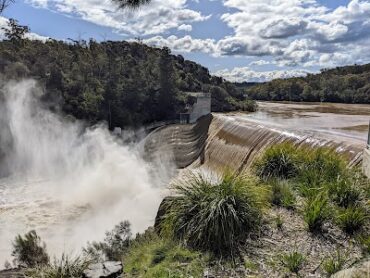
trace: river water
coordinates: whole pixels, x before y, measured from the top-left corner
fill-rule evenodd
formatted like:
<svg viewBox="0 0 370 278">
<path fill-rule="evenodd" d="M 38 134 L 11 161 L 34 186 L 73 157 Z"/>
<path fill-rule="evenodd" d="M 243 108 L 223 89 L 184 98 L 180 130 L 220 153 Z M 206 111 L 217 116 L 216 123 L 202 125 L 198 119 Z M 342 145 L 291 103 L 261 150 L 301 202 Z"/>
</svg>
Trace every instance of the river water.
<svg viewBox="0 0 370 278">
<path fill-rule="evenodd" d="M 359 146 L 365 146 L 368 134 L 370 117 L 370 105 L 348 104 L 318 103 L 270 102 L 259 102 L 259 109 L 257 112 L 248 114 L 235 114 L 234 118 L 242 119 L 283 130 L 300 133 L 304 133 L 311 136 L 340 141 Z"/>
</svg>

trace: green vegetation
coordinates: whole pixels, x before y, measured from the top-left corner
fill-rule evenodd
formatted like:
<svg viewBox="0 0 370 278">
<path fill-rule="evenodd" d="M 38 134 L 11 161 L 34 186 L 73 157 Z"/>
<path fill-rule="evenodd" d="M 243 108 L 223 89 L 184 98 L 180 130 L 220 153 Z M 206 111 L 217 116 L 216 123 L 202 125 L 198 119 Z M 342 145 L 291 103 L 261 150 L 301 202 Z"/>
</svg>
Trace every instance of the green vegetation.
<svg viewBox="0 0 370 278">
<path fill-rule="evenodd" d="M 49 278 L 70 278 L 83 277 L 83 272 L 88 266 L 89 262 L 82 258 L 78 257 L 71 259 L 67 256 L 63 254 L 61 260 L 55 259 L 53 263 L 48 265 L 44 265 L 44 266 L 28 270 L 26 273 L 27 277 L 36 278 L 42 277 Z"/>
<path fill-rule="evenodd" d="M 258 229 L 260 225 L 262 214 L 262 208 L 267 202 L 267 190 L 263 186 L 259 185 L 255 178 L 227 173 L 220 178 L 218 183 L 213 183 L 205 178 L 201 175 L 191 175 L 186 181 L 178 183 L 173 186 L 174 197 L 168 200 L 166 206 L 166 210 L 162 218 L 162 231 L 166 232 L 182 242 L 193 248 L 204 251 L 208 251 L 218 256 L 229 257 L 239 252 L 239 244 L 247 238 L 248 234 Z"/>
<path fill-rule="evenodd" d="M 352 103 L 362 103 L 366 104 L 370 103 L 370 64 L 364 65 L 356 65 L 322 70 L 320 74 L 310 74 L 306 77 L 299 77 L 284 79 L 278 79 L 265 83 L 252 86 L 240 84 L 239 87 L 244 87 L 247 96 L 253 99 L 261 100 L 284 101 L 329 102 Z"/>
<path fill-rule="evenodd" d="M 282 263 L 289 271 L 298 275 L 300 270 L 301 270 L 305 261 L 305 256 L 298 252 L 299 251 L 293 251 L 295 252 L 288 253 L 282 256 Z"/>
<path fill-rule="evenodd" d="M 307 199 L 304 209 L 304 219 L 308 226 L 309 231 L 313 232 L 317 232 L 321 231 L 322 225 L 330 218 L 331 212 L 329 206 L 328 198 L 325 193 L 320 193 L 315 196 L 311 197 Z"/>
<path fill-rule="evenodd" d="M 103 242 L 96 242 L 88 243 L 86 248 L 83 249 L 84 255 L 96 261 L 105 260 L 120 260 L 122 255 L 128 248 L 130 243 L 131 237 L 131 229 L 129 221 L 123 221 L 114 227 L 113 231 L 106 232 L 105 238 Z"/>
<path fill-rule="evenodd" d="M 337 250 L 335 254 L 330 258 L 327 259 L 323 262 L 322 267 L 328 277 L 342 270 L 346 262 L 346 254 L 342 254 L 340 250 Z"/>
<path fill-rule="evenodd" d="M 282 143 L 267 149 L 264 153 L 262 158 L 256 162 L 255 166 L 256 174 L 260 177 L 266 179 L 271 178 L 275 178 L 286 179 L 294 177 L 297 173 L 298 168 L 297 167 L 296 147 L 290 143 Z"/>
<path fill-rule="evenodd" d="M 284 228 L 283 227 L 283 223 L 284 224 L 283 220 L 279 214 L 275 219 L 275 223 L 277 228 L 280 229 Z"/>
<path fill-rule="evenodd" d="M 186 60 L 180 55 L 176 56 L 171 54 L 168 48 L 159 49 L 150 47 L 139 42 L 120 42 L 108 41 L 99 43 L 93 40 L 88 41 L 73 41 L 69 43 L 49 39 L 45 42 L 24 39 L 24 35 L 30 30 L 25 26 L 21 26 L 13 19 L 5 32 L 7 39 L 0 42 L 0 51 L 2 55 L 2 62 L 0 66 L 0 72 L 5 80 L 32 77 L 38 80 L 46 89 L 46 94 L 43 98 L 44 102 L 52 109 L 58 109 L 61 105 L 62 111 L 79 119 L 83 119 L 92 124 L 102 121 L 108 122 L 111 129 L 117 127 L 138 126 L 156 121 L 173 120 L 178 118 L 177 114 L 183 112 L 187 104 L 191 104 L 195 100 L 185 92 L 210 92 L 212 96 L 212 111 L 216 112 L 242 110 L 256 110 L 256 105 L 255 101 L 246 100 L 242 90 L 219 77 L 211 76 L 208 69 L 196 63 Z"/>
<path fill-rule="evenodd" d="M 282 180 L 271 180 L 270 185 L 271 185 L 272 193 L 272 203 L 275 205 L 284 207 L 288 209 L 294 209 L 294 208 L 296 201 L 296 197 L 293 191 L 289 182 Z"/>
<path fill-rule="evenodd" d="M 296 189 L 298 194 L 305 198 L 305 204 L 302 211 L 304 219 L 310 231 L 315 232 L 321 231 L 323 224 L 328 221 L 336 222 L 347 233 L 352 234 L 359 231 L 369 224 L 368 211 L 367 205 L 368 201 L 369 182 L 361 176 L 356 168 L 348 170 L 346 158 L 329 148 L 322 148 L 312 149 L 308 147 L 296 147 L 291 143 L 282 143 L 271 147 L 265 151 L 261 158 L 256 161 L 254 168 L 256 174 L 263 178 L 272 188 L 272 203 L 281 206 L 289 208 L 294 205 L 294 192 L 292 189 Z M 333 217 L 337 214 L 337 220 Z"/>
<path fill-rule="evenodd" d="M 13 249 L 12 256 L 14 257 L 17 264 L 26 266 L 27 267 L 34 267 L 46 265 L 49 263 L 49 257 L 46 251 L 46 244 L 42 243 L 40 238 L 35 231 L 30 231 L 22 237 L 21 235 L 17 235 L 13 243 Z"/>
<path fill-rule="evenodd" d="M 148 231 L 134 240 L 130 248 L 123 258 L 125 277 L 146 277 L 150 278 L 175 277 L 201 277 L 206 264 L 206 257 L 198 252 L 192 251 L 170 240 L 160 238 L 159 236 L 152 231 Z"/>
<path fill-rule="evenodd" d="M 366 213 L 365 209 L 361 207 L 347 207 L 349 208 L 341 209 L 339 213 L 338 220 L 339 224 L 345 232 L 349 234 L 353 234 L 361 229 L 366 223 L 369 217 Z"/>
</svg>

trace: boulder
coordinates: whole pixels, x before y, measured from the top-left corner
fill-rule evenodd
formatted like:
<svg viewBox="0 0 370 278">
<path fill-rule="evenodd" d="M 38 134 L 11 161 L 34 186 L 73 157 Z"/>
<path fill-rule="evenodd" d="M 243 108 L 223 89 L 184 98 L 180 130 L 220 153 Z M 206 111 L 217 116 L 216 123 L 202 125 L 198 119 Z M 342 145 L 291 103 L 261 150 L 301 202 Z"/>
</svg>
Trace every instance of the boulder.
<svg viewBox="0 0 370 278">
<path fill-rule="evenodd" d="M 110 261 L 102 263 L 90 264 L 86 270 L 84 272 L 84 276 L 87 278 L 118 278 L 123 271 L 123 267 L 121 262 Z"/>
</svg>

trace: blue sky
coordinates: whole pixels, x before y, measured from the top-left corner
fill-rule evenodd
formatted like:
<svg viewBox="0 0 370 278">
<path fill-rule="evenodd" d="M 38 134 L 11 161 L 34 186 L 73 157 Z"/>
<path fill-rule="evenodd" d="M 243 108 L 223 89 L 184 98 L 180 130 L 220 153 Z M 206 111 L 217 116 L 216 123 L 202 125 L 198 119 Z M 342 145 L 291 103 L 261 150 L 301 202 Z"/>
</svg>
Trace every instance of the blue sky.
<svg viewBox="0 0 370 278">
<path fill-rule="evenodd" d="M 331 67 L 349 64 L 370 62 L 370 0 L 197 0 L 155 0 L 149 5 L 136 12 L 120 11 L 108 0 L 16 0 L 15 4 L 8 8 L 2 15 L 6 18 L 15 18 L 22 24 L 29 26 L 34 34 L 64 40 L 70 38 L 124 40 L 140 38 L 146 43 L 156 46 L 169 46 L 173 51 L 206 66 L 214 73 L 234 81 L 264 81 L 279 77 L 285 77 L 315 72 L 324 67 Z"/>
</svg>

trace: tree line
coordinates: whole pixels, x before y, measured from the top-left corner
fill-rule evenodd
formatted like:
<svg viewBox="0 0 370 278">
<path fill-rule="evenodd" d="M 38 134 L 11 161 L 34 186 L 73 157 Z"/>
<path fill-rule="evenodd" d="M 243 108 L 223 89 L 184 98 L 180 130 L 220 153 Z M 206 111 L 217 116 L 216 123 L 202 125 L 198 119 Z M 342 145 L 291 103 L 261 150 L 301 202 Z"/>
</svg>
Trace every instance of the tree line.
<svg viewBox="0 0 370 278">
<path fill-rule="evenodd" d="M 237 84 L 241 87 L 244 87 L 246 95 L 251 98 L 256 100 L 285 101 L 327 102 L 342 103 L 370 103 L 370 63 L 363 65 L 358 65 L 339 67 L 332 69 L 324 69 L 318 74 L 309 74 L 305 77 L 299 77 L 284 79 L 277 79 L 261 84 L 256 84 L 252 86 L 248 86 L 248 84 Z"/>
<path fill-rule="evenodd" d="M 212 93 L 212 110 L 218 112 L 240 110 L 256 110 L 255 102 L 246 100 L 243 91 L 231 83 L 219 77 L 211 76 L 208 69 L 194 62 L 186 60 L 180 55 L 172 55 L 169 48 L 153 48 L 139 42 L 113 41 L 98 42 L 92 39 L 88 41 L 81 40 L 59 41 L 51 39 L 44 41 L 25 39 L 25 35 L 31 30 L 26 26 L 20 26 L 16 20 L 10 20 L 5 32 L 7 39 L 0 42 L 0 73 L 7 79 L 16 79 L 30 77 L 37 79 L 45 88 L 44 100 L 50 103 L 58 103 L 64 112 L 77 118 L 86 120 L 92 123 L 103 121 L 109 122 L 110 128 L 116 127 L 137 126 L 155 121 L 174 119 L 180 112 L 184 112 L 187 105 L 193 103 L 194 99 L 184 92 L 195 92 L 199 91 Z"/>
</svg>

